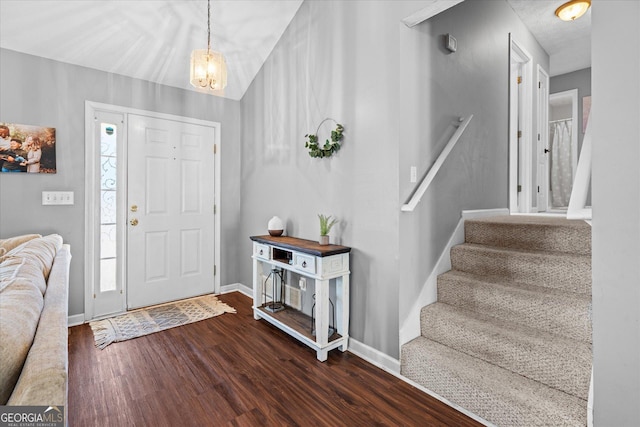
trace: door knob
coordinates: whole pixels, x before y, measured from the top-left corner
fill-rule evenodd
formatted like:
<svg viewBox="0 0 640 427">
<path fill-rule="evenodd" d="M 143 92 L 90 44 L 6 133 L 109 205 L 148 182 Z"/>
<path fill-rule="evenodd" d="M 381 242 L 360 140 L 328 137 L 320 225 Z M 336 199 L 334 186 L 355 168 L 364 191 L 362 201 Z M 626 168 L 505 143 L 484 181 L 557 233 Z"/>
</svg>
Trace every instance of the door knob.
<svg viewBox="0 0 640 427">
<path fill-rule="evenodd" d="M 133 204 L 135 205 L 130 206 L 132 207 L 130 208 L 131 212 L 137 212 L 138 208 L 137 205 Z"/>
<path fill-rule="evenodd" d="M 130 220 L 130 224 L 133 226 L 137 226 L 138 225 L 138 221 L 135 217 L 134 219 Z"/>
</svg>

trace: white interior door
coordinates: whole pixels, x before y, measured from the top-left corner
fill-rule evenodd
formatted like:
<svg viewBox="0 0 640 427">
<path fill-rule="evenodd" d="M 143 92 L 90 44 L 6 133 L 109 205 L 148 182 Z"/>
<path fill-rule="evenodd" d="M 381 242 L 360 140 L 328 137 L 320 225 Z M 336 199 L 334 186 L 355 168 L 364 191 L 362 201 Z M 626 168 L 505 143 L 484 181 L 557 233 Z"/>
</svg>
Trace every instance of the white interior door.
<svg viewBox="0 0 640 427">
<path fill-rule="evenodd" d="M 509 205 L 511 213 L 519 212 L 527 213 L 532 211 L 535 197 L 533 190 L 533 175 L 532 170 L 534 165 L 532 141 L 533 94 L 532 96 L 533 81 L 532 56 L 510 36 L 510 66 L 509 85 L 510 91 L 509 114 Z"/>
<path fill-rule="evenodd" d="M 214 148 L 216 134 L 215 128 L 176 121 L 131 114 L 128 121 L 127 190 L 127 304 L 130 309 L 214 292 L 214 278 L 215 218 L 214 213 L 215 193 Z"/>
</svg>

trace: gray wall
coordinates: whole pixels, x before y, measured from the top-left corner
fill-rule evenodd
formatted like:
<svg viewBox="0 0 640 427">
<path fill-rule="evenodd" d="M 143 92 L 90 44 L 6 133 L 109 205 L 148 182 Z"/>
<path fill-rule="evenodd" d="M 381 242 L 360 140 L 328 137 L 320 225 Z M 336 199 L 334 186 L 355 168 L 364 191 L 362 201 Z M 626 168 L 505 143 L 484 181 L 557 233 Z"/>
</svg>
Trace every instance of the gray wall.
<svg viewBox="0 0 640 427">
<path fill-rule="evenodd" d="M 316 240 L 318 232 L 316 213 L 335 214 L 341 221 L 334 235 L 338 242 L 352 247 L 351 337 L 396 358 L 399 354 L 399 322 L 417 294 L 457 222 L 462 209 L 500 208 L 507 205 L 507 110 L 509 31 L 548 69 L 548 58 L 505 1 L 472 1 L 459 6 L 409 30 L 400 20 L 425 6 L 427 2 L 339 2 L 329 1 L 304 3 L 241 102 L 242 106 L 242 253 L 250 254 L 249 235 L 265 233 L 268 219 L 275 214 L 287 220 L 287 234 Z M 400 208 L 413 187 L 408 181 L 410 165 L 417 165 L 422 174 L 444 146 L 441 138 L 452 118 L 472 113 L 477 117 L 416 213 L 401 215 Z M 310 159 L 304 146 L 304 135 L 314 131 L 324 117 L 332 117 L 346 126 L 343 150 L 330 159 Z M 449 56 L 442 49 L 441 36 L 449 31 L 458 39 L 459 51 Z M 249 263 L 240 275 L 242 283 L 251 284 Z M 324 129 L 325 139 L 330 126 Z"/>
<path fill-rule="evenodd" d="M 640 419 L 640 306 L 640 202 L 640 82 L 640 1 L 608 1 L 598 0 L 593 2 L 592 20 L 593 118 L 593 162 L 592 185 L 593 197 L 593 327 L 594 377 L 594 426 L 637 426 Z M 612 46 L 620 46 L 620 34 L 624 34 L 622 48 L 612 50 Z"/>
<path fill-rule="evenodd" d="M 414 304 L 460 218 L 461 210 L 503 208 L 508 207 L 508 114 L 509 32 L 534 57 L 533 71 L 535 76 L 537 63 L 548 71 L 548 56 L 505 1 L 466 1 L 414 27 L 401 29 L 401 77 L 399 179 L 400 203 L 407 201 L 416 185 L 409 182 L 410 166 L 417 165 L 420 177 L 426 172 L 439 155 L 452 132 L 450 125 L 453 120 L 473 113 L 474 117 L 415 211 L 400 214 L 400 306 L 401 322 Z M 449 32 L 458 40 L 458 49 L 454 54 L 444 49 L 442 37 Z M 529 81 L 533 89 L 536 81 Z M 538 112 L 535 103 L 532 111 Z"/>
<path fill-rule="evenodd" d="M 583 107 L 583 97 L 591 95 L 591 68 L 584 69 L 569 73 L 551 77 L 550 80 L 550 88 L 549 93 L 552 94 L 578 88 L 578 118 L 579 122 L 578 127 L 578 133 L 579 137 L 578 142 L 578 153 L 580 152 L 584 136 L 582 125 Z"/>
<path fill-rule="evenodd" d="M 241 273 L 242 283 L 251 284 L 250 243 L 248 236 L 265 233 L 268 219 L 275 214 L 287 221 L 287 234 L 314 240 L 319 237 L 317 213 L 333 214 L 341 221 L 331 234 L 333 240 L 353 248 L 351 255 L 351 316 L 350 333 L 353 338 L 394 357 L 398 357 L 398 311 L 399 213 L 398 180 L 399 60 L 401 19 L 423 6 L 425 2 L 377 2 L 305 1 L 242 100 L 242 226 L 240 239 L 247 266 Z M 305 134 L 315 132 L 319 123 L 326 117 L 334 118 L 345 126 L 343 147 L 338 154 L 326 159 L 311 159 L 304 146 Z M 320 130 L 320 140 L 328 138 L 332 124 Z"/>
<path fill-rule="evenodd" d="M 72 254 L 69 302 L 69 315 L 84 313 L 84 226 L 84 159 L 84 112 L 85 100 L 221 122 L 222 181 L 221 208 L 222 233 L 221 284 L 235 283 L 238 270 L 236 238 L 238 234 L 240 202 L 239 191 L 240 148 L 240 102 L 233 101 L 67 64 L 2 49 L 0 55 L 0 121 L 56 127 L 57 175 L 0 174 L 0 237 L 35 232 L 43 234 L 58 233 L 71 245 Z M 45 190 L 74 190 L 75 202 L 74 206 L 41 206 L 41 193 Z"/>
</svg>

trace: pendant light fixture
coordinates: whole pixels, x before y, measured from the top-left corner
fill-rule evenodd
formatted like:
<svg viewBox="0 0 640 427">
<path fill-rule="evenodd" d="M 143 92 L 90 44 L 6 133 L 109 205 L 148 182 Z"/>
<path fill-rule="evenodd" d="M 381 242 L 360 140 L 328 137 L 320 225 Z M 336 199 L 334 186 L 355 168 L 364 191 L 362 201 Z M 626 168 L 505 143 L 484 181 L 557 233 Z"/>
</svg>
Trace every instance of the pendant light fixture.
<svg viewBox="0 0 640 427">
<path fill-rule="evenodd" d="M 210 0 L 208 0 L 207 15 L 208 13 L 207 26 L 207 49 L 199 49 L 193 50 L 191 55 L 190 82 L 194 87 L 213 91 L 220 91 L 226 87 L 227 83 L 227 69 L 225 60 L 222 53 L 211 50 Z"/>
<path fill-rule="evenodd" d="M 556 9 L 555 13 L 561 20 L 566 21 L 572 21 L 580 17 L 586 13 L 589 8 L 591 4 L 591 0 L 572 0 L 562 5 Z"/>
</svg>

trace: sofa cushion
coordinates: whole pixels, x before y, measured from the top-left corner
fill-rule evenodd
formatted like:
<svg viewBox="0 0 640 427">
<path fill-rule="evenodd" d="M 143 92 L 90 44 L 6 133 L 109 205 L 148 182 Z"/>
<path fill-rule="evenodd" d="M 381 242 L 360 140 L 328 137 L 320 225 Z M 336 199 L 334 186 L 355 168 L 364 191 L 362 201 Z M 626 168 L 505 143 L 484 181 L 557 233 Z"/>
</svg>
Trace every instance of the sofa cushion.
<svg viewBox="0 0 640 427">
<path fill-rule="evenodd" d="M 18 246 L 28 241 L 42 236 L 39 234 L 27 234 L 4 239 L 0 239 L 0 257 L 4 255 Z M 0 262 L 2 261 L 0 258 Z"/>
<path fill-rule="evenodd" d="M 0 291 L 0 329 L 0 366 L 0 405 L 5 405 L 19 377 L 28 352 L 32 344 L 39 319 L 43 306 L 43 294 L 34 283 L 27 279 L 23 279 L 18 276 L 12 280 L 10 284 Z"/>
<path fill-rule="evenodd" d="M 32 343 L 43 307 L 43 296 L 46 291 L 46 283 L 52 267 L 54 257 L 62 245 L 62 237 L 56 234 L 30 239 L 12 249 L 0 258 L 0 337 L 0 395 L 0 404 L 6 403 L 17 381 Z"/>
</svg>

